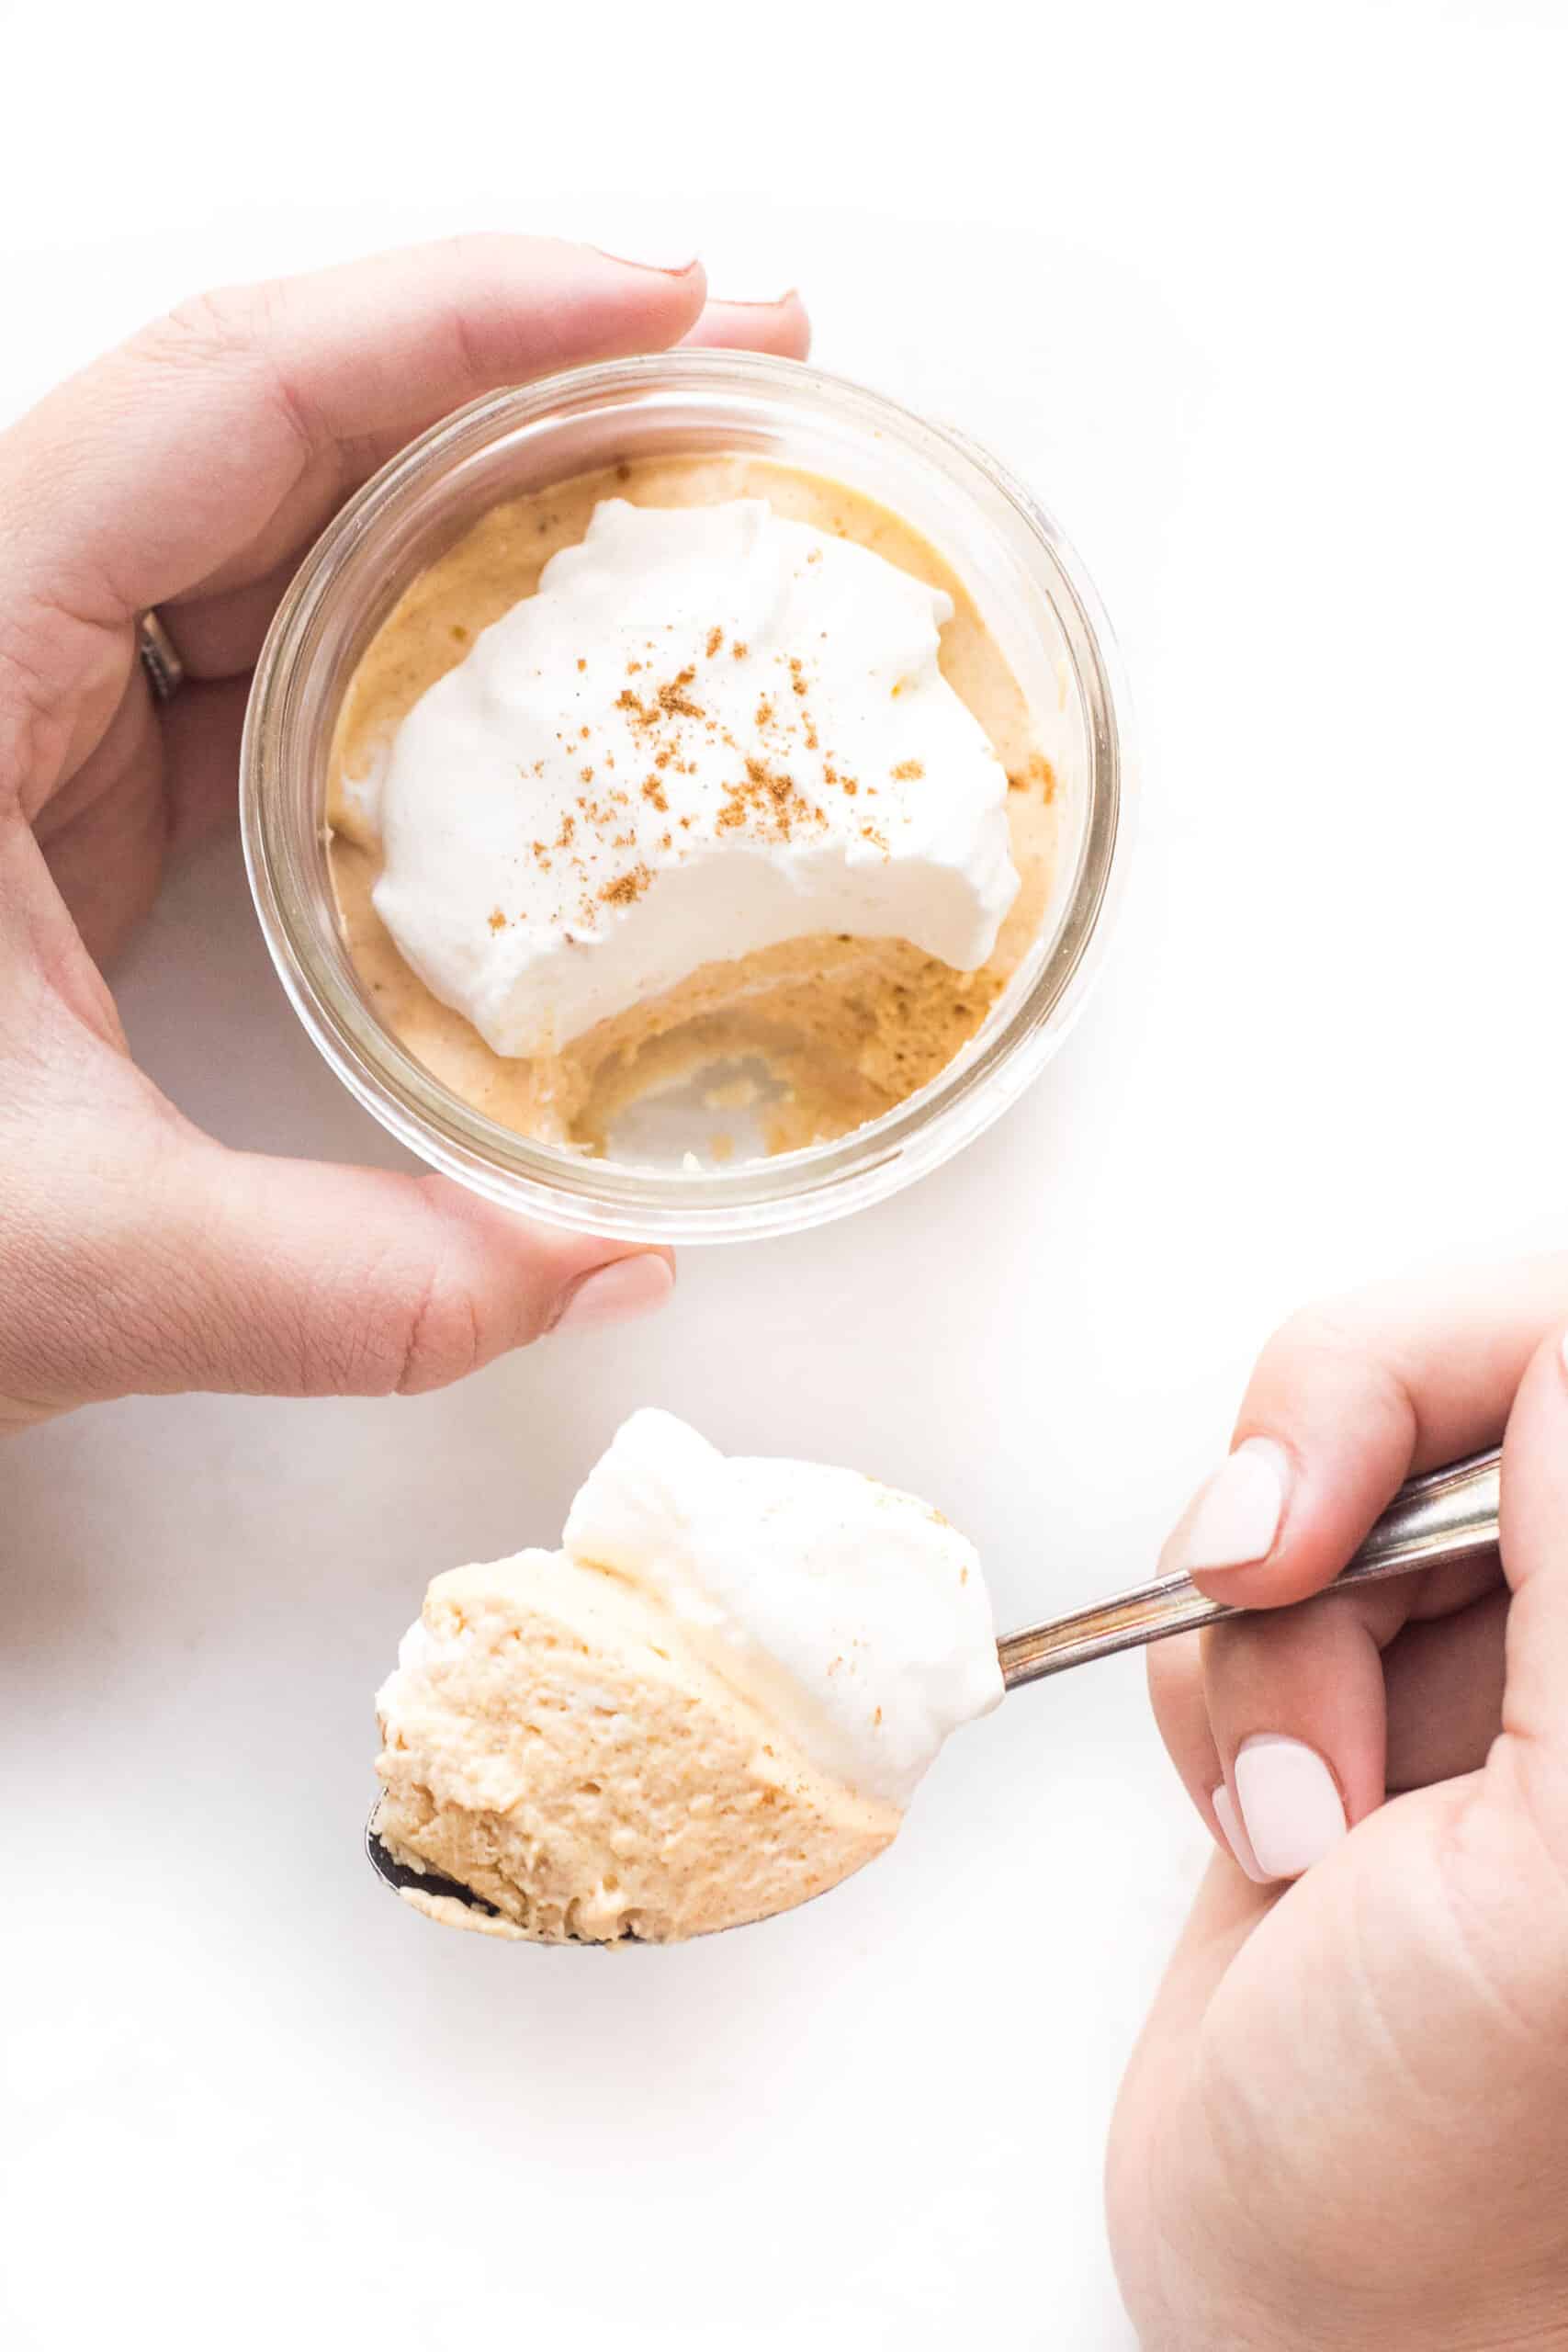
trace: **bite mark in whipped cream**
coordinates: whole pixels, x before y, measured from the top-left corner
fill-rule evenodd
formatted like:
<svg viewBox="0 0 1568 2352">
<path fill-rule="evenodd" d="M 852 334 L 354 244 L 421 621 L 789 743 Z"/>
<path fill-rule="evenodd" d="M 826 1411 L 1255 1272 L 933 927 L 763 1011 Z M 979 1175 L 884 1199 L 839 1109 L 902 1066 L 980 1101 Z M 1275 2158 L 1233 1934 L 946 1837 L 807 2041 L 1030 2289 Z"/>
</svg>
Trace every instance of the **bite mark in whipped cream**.
<svg viewBox="0 0 1568 2352">
<path fill-rule="evenodd" d="M 494 622 L 402 718 L 377 774 L 356 780 L 355 799 L 381 850 L 373 905 L 412 970 L 503 1057 L 550 1051 L 676 984 L 699 965 L 733 959 L 814 933 L 901 940 L 959 972 L 985 965 L 1019 886 L 1010 850 L 1006 775 L 984 730 L 939 670 L 940 630 L 953 610 L 948 595 L 850 540 L 777 514 L 761 498 L 661 509 L 603 499 L 582 539 L 549 559 L 536 591 Z"/>
</svg>

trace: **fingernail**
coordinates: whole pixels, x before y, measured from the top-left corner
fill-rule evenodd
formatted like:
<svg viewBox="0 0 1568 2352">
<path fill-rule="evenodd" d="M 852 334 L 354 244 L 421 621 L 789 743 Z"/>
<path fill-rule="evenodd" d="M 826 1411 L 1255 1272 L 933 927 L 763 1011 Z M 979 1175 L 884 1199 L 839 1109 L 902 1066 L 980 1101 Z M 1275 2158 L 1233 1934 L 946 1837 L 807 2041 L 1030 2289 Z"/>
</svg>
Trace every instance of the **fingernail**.
<svg viewBox="0 0 1568 2352">
<path fill-rule="evenodd" d="M 604 257 L 618 265 L 653 271 L 675 277 L 687 277 L 697 266 L 696 257 L 688 254 L 684 258 L 668 258 L 613 253 L 604 248 L 594 248 Z"/>
<path fill-rule="evenodd" d="M 1239 1446 L 1196 1496 L 1165 1547 L 1161 1565 L 1168 1570 L 1188 1574 L 1237 1567 L 1262 1560 L 1273 1545 L 1284 1511 L 1290 1463 L 1282 1448 L 1269 1439 L 1253 1439 Z"/>
<path fill-rule="evenodd" d="M 639 1254 L 615 1261 L 585 1276 L 570 1294 L 550 1329 L 554 1332 L 583 1330 L 625 1321 L 651 1311 L 666 1303 L 674 1286 L 674 1276 L 666 1260 L 651 1254 Z"/>
<path fill-rule="evenodd" d="M 1308 1745 L 1282 1735 L 1262 1734 L 1247 1738 L 1236 1754 L 1234 1778 L 1240 1815 L 1261 1875 L 1268 1879 L 1292 1879 L 1309 1868 L 1347 1835 L 1347 1823 L 1338 1787 L 1323 1758 Z"/>
<path fill-rule="evenodd" d="M 1256 1883 L 1267 1883 L 1265 1874 L 1259 1868 L 1244 1827 L 1237 1815 L 1227 1788 L 1223 1781 L 1211 1792 L 1211 1804 L 1219 1826 L 1233 1856 L 1247 1876 Z"/>
<path fill-rule="evenodd" d="M 738 298 L 728 294 L 712 299 L 722 307 L 781 309 L 799 299 L 799 288 L 792 285 L 784 293 L 767 298 Z"/>
</svg>

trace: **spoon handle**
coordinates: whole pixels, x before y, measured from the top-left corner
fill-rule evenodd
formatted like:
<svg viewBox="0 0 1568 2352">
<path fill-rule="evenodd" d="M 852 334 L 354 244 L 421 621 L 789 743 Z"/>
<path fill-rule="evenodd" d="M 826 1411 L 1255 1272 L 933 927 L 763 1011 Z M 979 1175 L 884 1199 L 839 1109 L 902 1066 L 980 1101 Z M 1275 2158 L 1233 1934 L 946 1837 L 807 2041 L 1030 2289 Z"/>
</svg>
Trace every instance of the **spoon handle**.
<svg viewBox="0 0 1568 2352">
<path fill-rule="evenodd" d="M 1328 1592 L 1417 1570 L 1495 1555 L 1499 1541 L 1500 1454 L 1495 1449 L 1408 1482 L 1377 1522 Z M 1172 1575 L 1000 1639 L 998 1648 L 1005 1684 L 1009 1690 L 1089 1661 L 1246 1612 L 1204 1597 L 1186 1576 Z"/>
</svg>

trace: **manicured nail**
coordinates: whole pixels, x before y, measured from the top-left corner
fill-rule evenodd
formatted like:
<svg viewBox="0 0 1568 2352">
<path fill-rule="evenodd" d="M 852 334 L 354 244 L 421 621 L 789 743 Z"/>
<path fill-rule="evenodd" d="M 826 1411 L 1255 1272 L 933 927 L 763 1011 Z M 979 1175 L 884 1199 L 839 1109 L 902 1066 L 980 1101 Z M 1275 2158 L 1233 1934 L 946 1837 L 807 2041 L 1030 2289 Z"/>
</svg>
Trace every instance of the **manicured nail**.
<svg viewBox="0 0 1568 2352">
<path fill-rule="evenodd" d="M 651 1254 L 638 1254 L 616 1261 L 584 1277 L 569 1295 L 550 1330 L 557 1332 L 582 1330 L 625 1321 L 651 1311 L 666 1303 L 674 1286 L 674 1276 L 666 1260 Z"/>
<path fill-rule="evenodd" d="M 610 252 L 604 248 L 595 248 L 606 258 L 618 265 L 653 271 L 675 277 L 687 277 L 697 266 L 696 257 L 688 254 L 684 258 L 665 258 L 646 254 L 633 255 Z"/>
<path fill-rule="evenodd" d="M 1275 1541 L 1285 1507 L 1289 1463 L 1282 1448 L 1269 1439 L 1252 1439 L 1238 1447 L 1194 1498 L 1166 1545 L 1161 1563 L 1165 1569 L 1187 1574 L 1226 1569 L 1253 1564 L 1266 1557 Z"/>
<path fill-rule="evenodd" d="M 1347 1823 L 1338 1787 L 1323 1758 L 1305 1743 L 1281 1735 L 1263 1734 L 1247 1738 L 1238 1750 L 1233 1774 L 1240 1815 L 1261 1875 L 1268 1879 L 1293 1879 L 1313 1865 L 1347 1835 Z"/>
<path fill-rule="evenodd" d="M 1219 1826 L 1234 1858 L 1248 1878 L 1258 1883 L 1267 1883 L 1265 1874 L 1259 1868 L 1244 1827 L 1237 1815 L 1227 1788 L 1223 1781 L 1211 1792 L 1211 1804 Z"/>
<path fill-rule="evenodd" d="M 784 293 L 767 298 L 739 298 L 729 295 L 713 297 L 715 301 L 724 308 L 750 308 L 781 309 L 799 300 L 799 288 L 792 285 Z"/>
</svg>

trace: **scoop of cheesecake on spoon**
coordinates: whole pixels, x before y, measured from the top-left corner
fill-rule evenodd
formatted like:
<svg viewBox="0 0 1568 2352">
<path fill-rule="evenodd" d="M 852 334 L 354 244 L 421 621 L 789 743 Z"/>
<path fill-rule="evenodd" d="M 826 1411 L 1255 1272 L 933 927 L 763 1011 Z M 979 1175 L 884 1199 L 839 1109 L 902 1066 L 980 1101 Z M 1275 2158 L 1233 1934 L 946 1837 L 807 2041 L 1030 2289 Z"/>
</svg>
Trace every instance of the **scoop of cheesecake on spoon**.
<svg viewBox="0 0 1568 2352">
<path fill-rule="evenodd" d="M 1244 1612 L 1208 1599 L 1184 1576 L 1169 1576 L 995 1640 L 974 1549 L 930 1507 L 847 1472 L 793 1463 L 728 1461 L 671 1416 L 644 1411 L 626 1425 L 572 1505 L 562 1550 L 439 1577 L 380 1697 L 386 1792 L 367 1824 L 367 1853 L 382 1882 L 432 1918 L 492 1934 L 547 1942 L 668 1941 L 750 1922 L 824 1892 L 891 1842 L 915 1783 L 949 1732 L 1021 1684 Z M 1492 1451 L 1409 1482 L 1330 1588 L 1332 1595 L 1369 1582 L 1494 1555 L 1498 1543 L 1499 1455 Z"/>
</svg>

